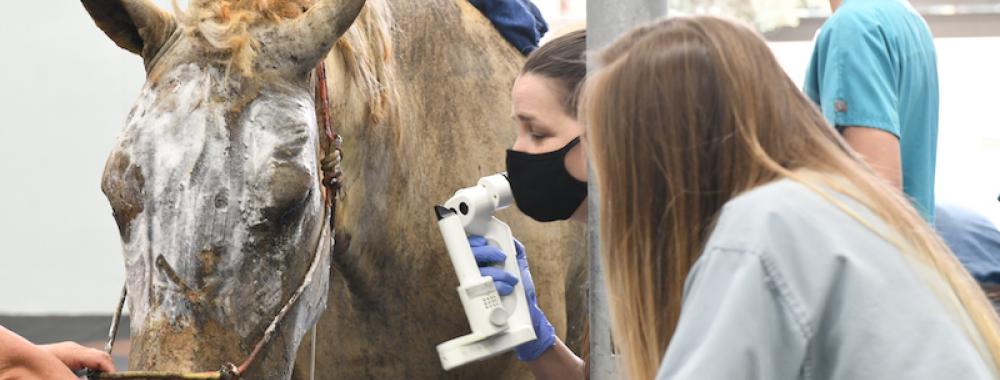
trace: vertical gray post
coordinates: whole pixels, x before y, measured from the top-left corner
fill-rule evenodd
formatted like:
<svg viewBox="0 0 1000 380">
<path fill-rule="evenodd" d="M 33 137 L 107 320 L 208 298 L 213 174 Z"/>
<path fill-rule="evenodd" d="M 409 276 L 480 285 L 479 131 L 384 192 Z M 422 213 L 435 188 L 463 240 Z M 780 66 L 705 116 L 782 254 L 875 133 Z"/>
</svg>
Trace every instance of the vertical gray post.
<svg viewBox="0 0 1000 380">
<path fill-rule="evenodd" d="M 600 253 L 599 232 L 599 197 L 596 181 L 589 181 L 589 270 L 590 371 L 590 379 L 597 380 L 616 379 L 622 376 L 616 369 L 617 362 L 612 352 L 608 301 Z M 667 16 L 667 0 L 588 0 L 587 5 L 588 50 L 592 52 L 607 46 L 624 32 L 637 25 Z M 589 68 L 593 71 L 595 62 L 591 59 Z M 590 178 L 595 178 L 592 172 Z"/>
</svg>

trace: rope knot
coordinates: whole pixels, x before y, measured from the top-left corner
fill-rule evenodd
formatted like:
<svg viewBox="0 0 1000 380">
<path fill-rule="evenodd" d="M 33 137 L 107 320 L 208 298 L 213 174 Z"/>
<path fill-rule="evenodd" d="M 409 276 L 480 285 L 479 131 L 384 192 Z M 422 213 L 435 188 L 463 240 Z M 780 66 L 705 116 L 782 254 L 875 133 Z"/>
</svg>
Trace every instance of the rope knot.
<svg viewBox="0 0 1000 380">
<path fill-rule="evenodd" d="M 226 363 L 220 370 L 220 380 L 238 380 L 240 377 L 239 369 L 235 364 L 231 363 Z"/>
</svg>

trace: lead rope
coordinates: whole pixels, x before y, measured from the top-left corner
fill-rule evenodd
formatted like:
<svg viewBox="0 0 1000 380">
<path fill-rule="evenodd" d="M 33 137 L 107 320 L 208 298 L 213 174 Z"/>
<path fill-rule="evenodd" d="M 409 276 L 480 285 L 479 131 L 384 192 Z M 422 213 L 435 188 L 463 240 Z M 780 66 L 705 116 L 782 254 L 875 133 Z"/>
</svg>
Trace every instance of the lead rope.
<svg viewBox="0 0 1000 380">
<path fill-rule="evenodd" d="M 322 107 L 317 107 L 318 118 L 318 122 L 326 138 L 326 146 L 323 147 L 325 152 L 336 154 L 338 160 L 341 155 L 342 137 L 332 129 L 332 117 L 329 104 L 329 95 L 326 77 L 325 63 L 321 62 L 317 67 L 315 71 L 317 79 L 315 92 L 316 96 L 315 101 L 317 105 L 322 103 Z M 342 174 L 337 170 L 332 173 L 324 173 L 323 178 L 323 183 L 326 187 L 327 191 L 327 204 L 331 210 L 330 223 L 331 229 L 335 228 L 334 219 L 336 212 L 336 198 L 340 191 L 342 186 L 341 178 Z"/>
<path fill-rule="evenodd" d="M 105 352 L 111 357 L 116 336 L 116 333 L 118 329 L 121 315 L 127 296 L 127 286 L 123 284 L 119 301 L 116 309 L 113 315 L 109 333 L 109 337 L 105 347 Z"/>
<path fill-rule="evenodd" d="M 333 152 L 340 160 L 342 139 L 332 128 L 332 116 L 330 110 L 329 94 L 326 75 L 325 62 L 321 61 L 315 69 L 316 80 L 315 97 L 316 110 L 318 114 L 318 122 L 327 140 L 324 151 L 328 153 Z M 330 212 L 329 221 L 332 237 L 335 227 L 336 205 L 336 199 L 341 188 L 341 175 L 338 162 L 337 170 L 333 173 L 323 173 L 322 183 L 326 188 L 326 209 Z M 318 319 L 312 329 L 310 360 L 310 380 L 315 380 Z M 331 255 L 333 248 L 331 244 Z"/>
<path fill-rule="evenodd" d="M 311 284 L 313 275 L 323 256 L 319 250 L 326 235 L 321 232 L 314 250 L 314 258 L 301 284 L 274 318 L 250 354 L 240 366 L 228 362 L 217 372 L 185 373 L 146 371 L 129 371 L 114 373 L 105 373 L 87 370 L 85 375 L 89 379 L 111 380 L 116 379 L 199 380 L 238 380 L 254 362 L 263 348 L 270 343 L 274 333 L 289 311 L 297 302 L 306 288 Z M 325 64 L 321 61 L 315 69 L 316 79 L 315 98 L 318 121 L 326 138 L 326 147 L 321 143 L 321 150 L 328 153 L 333 152 L 340 158 L 342 139 L 332 128 Z M 341 188 L 341 174 L 338 170 L 333 173 L 323 173 L 321 183 L 326 187 L 326 198 L 323 213 L 328 215 L 319 220 L 329 220 L 331 235 L 335 227 L 336 198 Z M 116 334 L 127 297 L 127 284 L 123 284 L 120 298 L 112 318 L 108 340 L 105 346 L 105 352 L 111 356 L 116 338 Z M 316 355 L 318 320 L 312 329 L 310 361 L 310 380 L 315 380 Z"/>
<path fill-rule="evenodd" d="M 315 380 L 316 356 L 316 350 L 317 342 L 316 344 L 318 326 L 318 322 L 312 329 L 311 346 L 310 369 L 310 380 Z"/>
</svg>

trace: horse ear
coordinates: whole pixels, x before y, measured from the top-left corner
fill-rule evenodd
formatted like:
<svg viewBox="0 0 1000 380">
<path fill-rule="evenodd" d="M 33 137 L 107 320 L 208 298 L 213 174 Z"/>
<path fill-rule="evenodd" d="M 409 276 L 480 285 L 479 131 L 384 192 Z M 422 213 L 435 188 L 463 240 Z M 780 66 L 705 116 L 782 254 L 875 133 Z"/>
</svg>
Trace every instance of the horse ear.
<svg viewBox="0 0 1000 380">
<path fill-rule="evenodd" d="M 305 14 L 287 23 L 278 26 L 274 37 L 283 42 L 275 53 L 280 57 L 297 57 L 295 61 L 297 70 L 303 72 L 313 69 L 329 52 L 338 39 L 349 29 L 361 12 L 367 0 L 318 0 Z"/>
<path fill-rule="evenodd" d="M 83 5 L 97 25 L 102 30 L 120 47 L 142 57 L 147 61 L 152 59 L 177 28 L 177 21 L 173 16 L 147 0 L 82 0 Z"/>
</svg>

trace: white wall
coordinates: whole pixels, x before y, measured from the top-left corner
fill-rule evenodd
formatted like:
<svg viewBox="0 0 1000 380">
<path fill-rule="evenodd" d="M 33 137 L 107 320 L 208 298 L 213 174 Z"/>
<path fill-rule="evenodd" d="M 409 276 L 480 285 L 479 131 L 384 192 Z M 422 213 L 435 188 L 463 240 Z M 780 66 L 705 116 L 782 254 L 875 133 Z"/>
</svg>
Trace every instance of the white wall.
<svg viewBox="0 0 1000 380">
<path fill-rule="evenodd" d="M 0 313 L 107 313 L 113 307 L 124 278 L 120 247 L 115 224 L 99 184 L 105 160 L 143 79 L 142 61 L 120 50 L 95 27 L 77 0 L 0 1 L 0 69 L 0 174 Z"/>
</svg>

